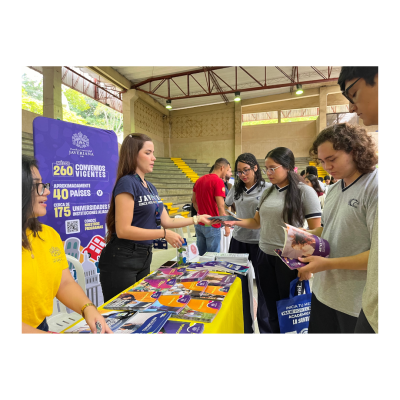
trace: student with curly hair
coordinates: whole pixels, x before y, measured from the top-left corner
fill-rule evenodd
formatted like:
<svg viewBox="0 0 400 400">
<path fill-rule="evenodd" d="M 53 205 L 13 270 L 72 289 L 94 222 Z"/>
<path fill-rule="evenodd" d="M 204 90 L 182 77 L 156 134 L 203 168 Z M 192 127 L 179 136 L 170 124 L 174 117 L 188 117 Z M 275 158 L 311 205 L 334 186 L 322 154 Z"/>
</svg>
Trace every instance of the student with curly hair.
<svg viewBox="0 0 400 400">
<path fill-rule="evenodd" d="M 372 137 L 361 127 L 343 123 L 328 127 L 319 133 L 310 150 L 310 155 L 316 159 L 333 178 L 342 180 L 330 188 L 326 200 L 320 228 L 308 231 L 329 241 L 331 250 L 329 258 L 311 256 L 299 259 L 310 264 L 299 269 L 300 280 L 308 278 L 310 273 L 314 273 L 313 290 L 309 328 L 309 333 L 353 333 L 361 308 L 362 293 L 366 282 L 368 257 L 371 244 L 372 231 L 378 198 L 378 174 L 375 168 L 378 158 Z"/>
</svg>

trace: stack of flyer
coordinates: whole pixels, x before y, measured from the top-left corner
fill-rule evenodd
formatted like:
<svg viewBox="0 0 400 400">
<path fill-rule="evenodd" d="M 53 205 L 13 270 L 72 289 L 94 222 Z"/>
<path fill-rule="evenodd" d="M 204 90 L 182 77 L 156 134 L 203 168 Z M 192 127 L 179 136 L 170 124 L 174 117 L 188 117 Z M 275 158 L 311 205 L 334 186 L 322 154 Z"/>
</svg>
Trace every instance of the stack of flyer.
<svg viewBox="0 0 400 400">
<path fill-rule="evenodd" d="M 163 328 L 172 314 L 168 312 L 154 312 L 150 313 L 132 312 L 117 312 L 113 311 L 102 314 L 107 324 L 114 333 L 119 334 L 146 334 L 153 333 L 151 334 L 159 333 L 162 328 Z M 62 333 L 91 333 L 90 328 L 84 319 L 81 319 L 75 324 Z"/>
<path fill-rule="evenodd" d="M 212 270 L 217 271 L 232 273 L 243 275 L 247 275 L 249 268 L 248 266 L 241 265 L 228 262 L 216 261 L 211 261 L 213 262 L 193 263 L 188 266 L 188 269 L 192 269 L 194 270 L 201 271 L 205 270 L 212 271 Z"/>
<path fill-rule="evenodd" d="M 193 323 L 185 322 L 171 321 L 167 321 L 166 323 L 160 331 L 159 333 L 180 334 L 199 334 L 203 333 L 204 329 L 204 324 L 202 323 Z"/>
<path fill-rule="evenodd" d="M 216 258 L 215 256 L 215 261 L 220 261 L 233 263 L 241 265 L 247 266 L 249 254 L 247 253 L 241 253 L 243 254 L 235 253 L 217 253 Z"/>
<path fill-rule="evenodd" d="M 203 256 L 199 256 L 199 262 L 203 262 L 214 261 L 216 260 L 216 256 L 220 253 L 214 252 L 206 252 Z"/>
</svg>

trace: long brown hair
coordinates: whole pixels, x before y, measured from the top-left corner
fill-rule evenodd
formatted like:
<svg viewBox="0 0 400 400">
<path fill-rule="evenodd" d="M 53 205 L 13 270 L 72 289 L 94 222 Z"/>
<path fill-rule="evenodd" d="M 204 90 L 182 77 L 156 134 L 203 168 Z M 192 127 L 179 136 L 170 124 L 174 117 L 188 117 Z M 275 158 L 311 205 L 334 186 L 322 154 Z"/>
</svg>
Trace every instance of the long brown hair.
<svg viewBox="0 0 400 400">
<path fill-rule="evenodd" d="M 29 229 L 32 231 L 34 237 L 38 236 L 40 239 L 39 232 L 43 230 L 40 221 L 34 216 L 33 207 L 33 201 L 35 197 L 35 192 L 36 190 L 34 186 L 32 174 L 32 168 L 35 167 L 38 169 L 38 162 L 33 158 L 22 154 L 22 247 L 31 251 L 32 249 L 30 242 L 26 234 L 26 230 Z"/>
<path fill-rule="evenodd" d="M 291 225 L 297 227 L 303 226 L 305 218 L 302 205 L 301 191 L 298 187 L 299 183 L 304 183 L 304 179 L 296 173 L 294 172 L 295 162 L 295 158 L 293 152 L 289 149 L 285 147 L 278 147 L 270 151 L 269 151 L 265 158 L 272 158 L 277 163 L 281 165 L 288 170 L 287 178 L 289 182 L 289 186 L 286 191 L 282 216 L 283 221 Z M 275 185 L 273 185 L 265 191 L 265 196 L 262 202 L 262 204 L 275 189 Z"/>
<path fill-rule="evenodd" d="M 114 189 L 117 183 L 123 176 L 136 173 L 138 152 L 141 150 L 145 142 L 153 140 L 146 135 L 137 133 L 138 134 L 131 134 L 125 137 L 121 146 L 120 151 L 117 173 L 116 181 L 114 185 Z M 107 233 L 105 240 L 107 244 L 111 240 L 112 234 L 116 232 L 115 225 L 115 205 L 114 190 L 113 191 L 110 202 L 110 206 L 106 217 Z"/>
</svg>

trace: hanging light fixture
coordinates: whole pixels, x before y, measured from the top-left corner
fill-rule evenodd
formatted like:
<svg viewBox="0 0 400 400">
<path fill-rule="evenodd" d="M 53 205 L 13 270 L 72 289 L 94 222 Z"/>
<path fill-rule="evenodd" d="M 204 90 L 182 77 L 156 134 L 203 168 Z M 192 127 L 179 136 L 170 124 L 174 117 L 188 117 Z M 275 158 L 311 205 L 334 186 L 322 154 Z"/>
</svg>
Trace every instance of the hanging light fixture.
<svg viewBox="0 0 400 400">
<path fill-rule="evenodd" d="M 296 87 L 297 87 L 296 94 L 299 95 L 303 93 L 302 85 L 301 84 L 297 84 Z"/>
<path fill-rule="evenodd" d="M 167 100 L 166 103 L 166 108 L 168 109 L 172 109 L 171 101 L 172 102 L 171 100 Z"/>
<path fill-rule="evenodd" d="M 235 96 L 234 101 L 237 102 L 241 101 L 240 94 L 240 92 L 235 92 Z"/>
</svg>

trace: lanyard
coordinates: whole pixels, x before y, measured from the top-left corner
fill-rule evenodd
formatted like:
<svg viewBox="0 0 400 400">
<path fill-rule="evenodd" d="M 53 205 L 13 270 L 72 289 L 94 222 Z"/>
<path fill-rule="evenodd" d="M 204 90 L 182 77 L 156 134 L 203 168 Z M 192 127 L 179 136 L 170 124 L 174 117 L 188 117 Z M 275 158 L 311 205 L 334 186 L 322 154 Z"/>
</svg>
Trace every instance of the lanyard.
<svg viewBox="0 0 400 400">
<path fill-rule="evenodd" d="M 153 193 L 149 184 L 148 187 L 147 187 L 150 193 L 152 200 L 156 202 L 156 206 L 155 215 L 157 227 L 161 228 L 161 220 L 158 203 L 158 199 L 156 197 Z M 135 177 L 140 181 L 144 188 L 144 183 L 140 176 L 137 174 L 135 174 Z"/>
</svg>

